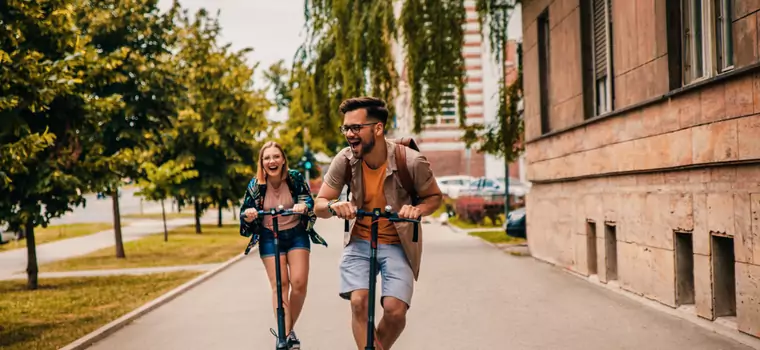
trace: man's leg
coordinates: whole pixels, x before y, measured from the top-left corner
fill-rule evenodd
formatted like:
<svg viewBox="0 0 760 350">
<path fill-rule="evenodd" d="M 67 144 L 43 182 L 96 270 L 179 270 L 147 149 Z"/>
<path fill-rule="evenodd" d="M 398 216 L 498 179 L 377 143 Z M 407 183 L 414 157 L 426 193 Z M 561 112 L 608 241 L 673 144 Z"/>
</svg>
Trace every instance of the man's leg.
<svg viewBox="0 0 760 350">
<path fill-rule="evenodd" d="M 339 269 L 341 282 L 340 296 L 344 299 L 349 300 L 352 314 L 352 320 L 351 325 L 357 349 L 361 350 L 365 349 L 368 299 L 369 265 L 369 242 L 361 240 L 357 240 L 351 242 L 344 250 Z"/>
<path fill-rule="evenodd" d="M 377 333 L 378 339 L 385 350 L 389 350 L 399 337 L 404 329 L 406 324 L 407 303 L 390 296 L 383 298 L 383 315 L 378 326 Z"/>
<path fill-rule="evenodd" d="M 379 245 L 378 254 L 379 269 L 382 275 L 382 297 L 383 315 L 378 325 L 378 339 L 385 350 L 389 350 L 398 339 L 405 327 L 407 314 L 413 293 L 414 276 L 403 249 L 399 243 L 392 245 Z"/>
<path fill-rule="evenodd" d="M 366 347 L 368 314 L 368 289 L 362 289 L 360 290 L 356 290 L 352 292 L 350 302 L 351 302 L 352 318 L 352 329 L 357 348 L 357 349 L 362 350 Z"/>
</svg>

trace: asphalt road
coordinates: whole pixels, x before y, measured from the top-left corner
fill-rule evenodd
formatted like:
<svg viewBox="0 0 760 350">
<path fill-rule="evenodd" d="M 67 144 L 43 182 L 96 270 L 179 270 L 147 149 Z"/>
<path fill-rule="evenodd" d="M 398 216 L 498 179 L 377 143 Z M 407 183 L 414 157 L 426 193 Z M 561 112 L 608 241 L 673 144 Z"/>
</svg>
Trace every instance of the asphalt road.
<svg viewBox="0 0 760 350">
<path fill-rule="evenodd" d="M 596 286 L 529 257 L 512 256 L 467 235 L 454 233 L 446 227 L 430 224 L 425 227 L 425 245 L 422 270 L 408 317 L 407 327 L 394 349 L 472 350 L 477 349 L 575 349 L 582 350 L 637 349 L 750 349 L 745 346 L 684 320 L 655 310 L 616 293 Z M 268 328 L 276 328 L 270 300 L 270 289 L 258 254 L 254 253 L 202 284 L 141 318 L 93 346 L 96 350 L 203 349 L 272 349 L 275 341 Z M 349 304 L 337 296 L 339 282 L 337 268 L 341 253 L 342 220 L 319 220 L 317 229 L 328 241 L 330 248 L 313 247 L 312 252 L 309 292 L 303 314 L 295 328 L 306 350 L 355 349 L 351 335 Z"/>
</svg>

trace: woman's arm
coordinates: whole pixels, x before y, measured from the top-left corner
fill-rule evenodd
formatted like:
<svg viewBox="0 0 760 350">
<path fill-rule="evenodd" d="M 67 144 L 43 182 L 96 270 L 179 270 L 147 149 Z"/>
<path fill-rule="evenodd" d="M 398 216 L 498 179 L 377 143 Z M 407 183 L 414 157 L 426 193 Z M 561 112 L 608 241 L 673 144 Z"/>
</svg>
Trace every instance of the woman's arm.
<svg viewBox="0 0 760 350">
<path fill-rule="evenodd" d="M 255 208 L 255 201 L 252 194 L 253 190 L 256 185 L 256 178 L 252 179 L 247 188 L 244 197 L 243 203 L 240 209 L 239 215 L 240 225 L 240 233 L 242 236 L 249 237 L 254 233 L 255 229 L 258 225 L 258 220 L 255 220 L 249 223 L 244 220 L 244 211 L 250 208 Z"/>
</svg>

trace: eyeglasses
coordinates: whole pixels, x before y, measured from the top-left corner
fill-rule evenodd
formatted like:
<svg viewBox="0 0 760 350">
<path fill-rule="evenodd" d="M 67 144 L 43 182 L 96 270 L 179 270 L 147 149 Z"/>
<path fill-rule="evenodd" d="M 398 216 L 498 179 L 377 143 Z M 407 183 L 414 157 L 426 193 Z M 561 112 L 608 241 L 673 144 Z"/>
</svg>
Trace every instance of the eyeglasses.
<svg viewBox="0 0 760 350">
<path fill-rule="evenodd" d="M 340 127 L 340 129 L 341 133 L 345 134 L 350 130 L 352 133 L 357 134 L 363 127 L 367 126 L 371 126 L 377 124 L 377 122 L 372 123 L 357 124 L 349 125 L 344 125 Z"/>
</svg>

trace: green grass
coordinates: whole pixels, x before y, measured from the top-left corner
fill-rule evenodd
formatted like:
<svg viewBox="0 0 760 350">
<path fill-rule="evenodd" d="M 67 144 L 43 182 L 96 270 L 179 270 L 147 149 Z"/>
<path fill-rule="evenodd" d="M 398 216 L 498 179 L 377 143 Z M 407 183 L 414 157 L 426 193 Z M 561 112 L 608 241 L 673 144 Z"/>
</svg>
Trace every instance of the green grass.
<svg viewBox="0 0 760 350">
<path fill-rule="evenodd" d="M 169 266 L 214 263 L 223 262 L 244 251 L 247 241 L 239 235 L 239 225 L 225 225 L 220 228 L 215 225 L 202 225 L 202 234 L 196 234 L 193 225 L 181 227 L 170 231 L 168 242 L 164 242 L 163 233 L 148 236 L 138 240 L 128 242 L 124 244 L 126 259 L 116 259 L 114 247 L 106 248 L 81 256 L 54 262 L 40 266 L 40 272 L 130 268 Z"/>
<path fill-rule="evenodd" d="M 77 223 L 71 224 L 49 226 L 46 228 L 38 227 L 34 229 L 35 242 L 38 245 L 64 239 L 77 237 L 91 234 L 114 228 L 112 223 Z M 22 240 L 11 242 L 0 246 L 0 251 L 4 251 L 26 247 L 26 240 Z"/>
<path fill-rule="evenodd" d="M 40 279 L 38 290 L 30 291 L 25 289 L 26 280 L 0 281 L 0 341 L 0 348 L 8 350 L 51 350 L 58 349 L 154 299 L 200 274 L 202 272 L 177 272 L 171 273 L 136 276 L 122 276 L 46 279 Z"/>
<path fill-rule="evenodd" d="M 449 219 L 449 224 L 456 226 L 462 229 L 467 229 L 490 228 L 495 228 L 502 227 L 501 223 L 503 223 L 504 219 L 504 214 L 499 215 L 501 220 L 499 224 L 495 224 L 487 217 L 483 219 L 483 223 L 479 225 L 463 220 L 458 217 L 454 217 Z"/>
<path fill-rule="evenodd" d="M 478 237 L 489 242 L 494 243 L 503 243 L 514 244 L 525 243 L 525 240 L 521 238 L 517 238 L 509 236 L 502 230 L 498 231 L 479 231 L 469 232 L 468 234 L 472 236 Z"/>
<path fill-rule="evenodd" d="M 159 220 L 163 220 L 162 213 L 150 213 L 148 214 L 129 214 L 121 215 L 122 219 L 128 219 Z M 171 213 L 166 213 L 166 219 L 169 220 L 181 218 L 194 218 L 194 212 L 190 211 L 191 212 Z"/>
</svg>

